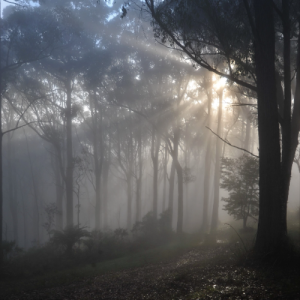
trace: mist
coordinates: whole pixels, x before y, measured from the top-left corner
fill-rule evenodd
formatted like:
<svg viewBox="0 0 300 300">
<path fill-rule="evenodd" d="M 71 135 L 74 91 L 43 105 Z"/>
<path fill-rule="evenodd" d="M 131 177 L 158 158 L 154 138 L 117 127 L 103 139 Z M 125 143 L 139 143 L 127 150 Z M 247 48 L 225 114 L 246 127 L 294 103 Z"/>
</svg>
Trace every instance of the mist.
<svg viewBox="0 0 300 300">
<path fill-rule="evenodd" d="M 163 259 L 165 251 L 176 257 L 183 252 L 163 248 L 175 244 L 190 251 L 190 247 L 230 247 L 217 250 L 220 256 L 242 239 L 250 249 L 253 245 L 259 220 L 260 179 L 259 174 L 260 143 L 258 129 L 258 96 L 250 87 L 257 83 L 250 70 L 245 76 L 237 62 L 229 63 L 209 48 L 210 55 L 198 64 L 191 46 L 186 42 L 174 43 L 166 30 L 151 22 L 153 15 L 138 1 L 131 3 L 86 0 L 82 1 L 22 1 L 12 5 L 2 0 L 1 37 L 1 95 L 2 191 L 3 196 L 1 213 L 2 259 L 4 263 L 4 278 L 14 278 L 8 270 L 18 278 L 67 269 L 72 266 L 90 265 L 94 267 L 103 262 L 162 247 L 159 257 Z M 293 239 L 299 244 L 300 167 L 299 149 L 297 148 L 291 173 L 287 206 L 287 226 Z M 33 258 L 45 255 L 40 261 L 51 260 L 53 265 L 45 263 L 43 269 L 38 267 Z M 215 250 L 202 248 L 205 262 Z M 294 104 L 295 89 L 292 85 L 291 99 Z M 246 77 L 244 86 L 235 83 Z M 231 74 L 238 74 L 238 79 L 230 80 Z M 130 299 L 141 299 L 139 293 Z M 68 244 L 68 236 L 76 237 Z M 278 99 L 278 110 L 280 115 L 281 104 Z"/>
</svg>

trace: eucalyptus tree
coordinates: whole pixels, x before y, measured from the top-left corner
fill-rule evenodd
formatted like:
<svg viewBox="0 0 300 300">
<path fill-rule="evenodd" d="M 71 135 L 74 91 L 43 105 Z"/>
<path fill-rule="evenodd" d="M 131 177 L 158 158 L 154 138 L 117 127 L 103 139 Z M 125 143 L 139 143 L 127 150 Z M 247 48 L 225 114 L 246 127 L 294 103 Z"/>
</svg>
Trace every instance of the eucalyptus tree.
<svg viewBox="0 0 300 300">
<path fill-rule="evenodd" d="M 292 103 L 291 86 L 292 62 L 296 61 L 294 70 L 296 74 L 300 62 L 299 55 L 299 2 L 290 0 L 278 1 L 265 0 L 241 1 L 167 1 L 157 2 L 153 0 L 146 0 L 146 6 L 152 17 L 155 34 L 164 43 L 169 41 L 171 46 L 181 51 L 198 66 L 206 69 L 226 78 L 235 84 L 256 92 L 258 107 L 260 202 L 260 208 L 258 228 L 255 249 L 257 253 L 274 253 L 286 249 L 287 239 L 286 210 L 293 159 L 298 142 L 298 136 L 300 125 L 299 118 L 300 96 L 300 76 L 296 75 L 296 87 L 293 107 Z M 226 72 L 213 63 L 212 57 L 218 55 L 227 65 Z M 278 104 L 279 98 L 276 91 L 284 86 L 283 92 L 284 106 Z M 282 79 L 276 82 L 276 73 L 282 73 Z"/>
<path fill-rule="evenodd" d="M 59 89 L 63 90 L 65 101 L 63 105 L 61 114 L 62 114 L 66 127 L 66 180 L 65 184 L 66 188 L 66 196 L 67 210 L 66 221 L 67 226 L 73 225 L 73 165 L 72 126 L 73 128 L 72 121 L 78 112 L 78 104 L 74 103 L 75 101 L 74 93 L 77 87 L 76 83 L 79 76 L 86 66 L 85 65 L 82 57 L 87 50 L 93 47 L 93 41 L 84 35 L 83 29 L 80 25 L 79 21 L 70 10 L 61 8 L 59 15 L 57 17 L 59 21 L 58 24 L 62 33 L 62 40 L 60 45 L 52 52 L 50 57 L 40 62 L 39 67 L 43 69 L 43 71 L 51 76 Z"/>
<path fill-rule="evenodd" d="M 14 81 L 14 74 L 20 66 L 36 61 L 49 56 L 60 37 L 59 32 L 56 27 L 55 16 L 50 12 L 45 11 L 38 8 L 27 7 L 21 8 L 14 8 L 6 9 L 4 13 L 4 19 L 0 18 L 1 26 L 1 45 L 0 49 L 1 53 L 0 80 L 0 140 L 0 241 L 2 244 L 3 220 L 3 190 L 2 183 L 3 179 L 2 172 L 2 140 L 3 136 L 6 132 L 2 130 L 2 110 L 3 98 L 8 89 L 10 84 Z M 2 249 L 0 246 L 0 265 L 3 259 Z"/>
<path fill-rule="evenodd" d="M 100 49 L 96 49 L 87 53 L 84 59 L 86 63 L 86 67 L 83 78 L 83 89 L 87 92 L 88 106 L 89 107 L 88 118 L 84 118 L 87 126 L 91 135 L 93 163 L 94 164 L 95 188 L 95 224 L 96 229 L 100 230 L 101 200 L 102 196 L 101 189 L 101 184 L 102 172 L 105 156 L 105 141 L 106 143 L 105 135 L 108 135 L 104 131 L 104 121 L 106 109 L 105 98 L 107 95 L 107 91 L 109 88 L 109 81 L 111 81 L 109 70 L 111 66 L 112 60 L 108 50 Z"/>
</svg>

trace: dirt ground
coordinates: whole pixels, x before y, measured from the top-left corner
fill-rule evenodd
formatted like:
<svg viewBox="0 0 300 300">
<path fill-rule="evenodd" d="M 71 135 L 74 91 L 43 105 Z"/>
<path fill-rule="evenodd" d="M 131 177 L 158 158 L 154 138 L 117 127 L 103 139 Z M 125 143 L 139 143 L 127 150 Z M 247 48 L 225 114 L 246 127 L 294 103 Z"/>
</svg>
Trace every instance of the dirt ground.
<svg viewBox="0 0 300 300">
<path fill-rule="evenodd" d="M 152 264 L 139 268 L 122 271 L 113 272 L 85 280 L 80 281 L 70 285 L 35 291 L 9 297 L 7 300 L 67 300 L 116 299 L 120 300 L 125 299 L 131 300 L 154 299 L 253 299 L 300 299 L 300 266 L 291 270 L 287 269 L 283 271 L 265 270 L 239 264 L 232 258 L 231 247 L 224 245 L 214 247 L 200 247 L 188 251 L 167 263 Z"/>
</svg>

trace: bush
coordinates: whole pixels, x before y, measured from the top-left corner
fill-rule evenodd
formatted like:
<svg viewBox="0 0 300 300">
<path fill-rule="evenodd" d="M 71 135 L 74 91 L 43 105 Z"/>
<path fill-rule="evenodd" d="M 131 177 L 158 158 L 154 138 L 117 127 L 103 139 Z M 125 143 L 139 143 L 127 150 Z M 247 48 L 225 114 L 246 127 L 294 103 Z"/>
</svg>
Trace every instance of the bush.
<svg viewBox="0 0 300 300">
<path fill-rule="evenodd" d="M 173 237 L 173 232 L 171 227 L 170 216 L 170 212 L 167 210 L 160 215 L 159 219 L 154 218 L 153 212 L 147 213 L 140 222 L 136 222 L 133 227 L 132 232 L 134 238 L 136 242 L 134 246 L 143 248 L 147 248 L 165 243 L 167 243 Z"/>
<path fill-rule="evenodd" d="M 63 247 L 66 255 L 71 256 L 73 255 L 73 248 L 75 244 L 79 242 L 81 238 L 90 236 L 90 233 L 86 230 L 85 229 L 78 226 L 71 226 L 67 227 L 63 230 L 52 230 L 51 233 L 50 243 L 58 247 Z"/>
</svg>

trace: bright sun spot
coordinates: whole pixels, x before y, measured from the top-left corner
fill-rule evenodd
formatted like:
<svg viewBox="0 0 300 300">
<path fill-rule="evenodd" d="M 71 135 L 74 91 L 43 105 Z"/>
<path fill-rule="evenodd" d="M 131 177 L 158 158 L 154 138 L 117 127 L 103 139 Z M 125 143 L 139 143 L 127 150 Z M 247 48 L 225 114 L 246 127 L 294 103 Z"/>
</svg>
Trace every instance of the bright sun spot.
<svg viewBox="0 0 300 300">
<path fill-rule="evenodd" d="M 215 75 L 213 77 L 214 84 L 213 85 L 214 89 L 218 90 L 223 87 L 225 87 L 227 79 L 223 77 L 220 78 L 219 76 Z"/>
</svg>

